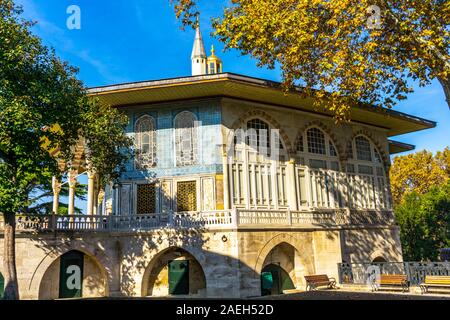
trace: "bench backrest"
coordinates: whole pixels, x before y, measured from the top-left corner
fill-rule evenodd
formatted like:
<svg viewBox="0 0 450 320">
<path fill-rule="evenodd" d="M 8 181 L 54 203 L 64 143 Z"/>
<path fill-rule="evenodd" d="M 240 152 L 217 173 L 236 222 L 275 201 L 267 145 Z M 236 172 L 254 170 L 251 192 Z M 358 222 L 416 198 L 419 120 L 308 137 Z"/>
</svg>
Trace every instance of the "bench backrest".
<svg viewBox="0 0 450 320">
<path fill-rule="evenodd" d="M 428 284 L 441 284 L 450 285 L 450 276 L 426 276 L 425 279 L 425 283 Z"/>
<path fill-rule="evenodd" d="M 399 275 L 397 274 L 393 275 L 381 274 L 380 276 L 380 280 L 381 284 L 392 284 L 401 283 L 407 280 L 407 275 Z"/>
<path fill-rule="evenodd" d="M 308 282 L 318 283 L 321 282 L 325 283 L 330 281 L 328 276 L 326 275 L 313 275 L 309 276 L 305 276 L 305 280 Z"/>
</svg>

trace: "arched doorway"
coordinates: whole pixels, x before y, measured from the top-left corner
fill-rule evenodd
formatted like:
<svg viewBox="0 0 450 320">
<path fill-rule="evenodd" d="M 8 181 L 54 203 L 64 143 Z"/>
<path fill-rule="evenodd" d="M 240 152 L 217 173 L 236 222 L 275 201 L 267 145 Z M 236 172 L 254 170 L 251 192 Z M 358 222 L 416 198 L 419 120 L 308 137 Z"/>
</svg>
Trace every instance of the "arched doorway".
<svg viewBox="0 0 450 320">
<path fill-rule="evenodd" d="M 5 283 L 4 282 L 4 278 L 1 272 L 0 275 L 0 299 L 2 299 L 4 294 Z"/>
<path fill-rule="evenodd" d="M 178 296 L 183 295 L 204 296 L 206 288 L 206 280 L 204 272 L 201 266 L 197 260 L 192 254 L 185 250 L 177 247 L 172 247 L 158 254 L 153 260 L 148 267 L 144 277 L 143 296 L 166 296 L 171 295 Z"/>
<path fill-rule="evenodd" d="M 39 293 L 39 299 L 45 300 L 90 297 L 103 297 L 107 295 L 107 288 L 106 273 L 103 268 L 94 257 L 77 250 L 72 250 L 62 255 L 54 261 L 45 272 L 40 284 Z"/>
<path fill-rule="evenodd" d="M 385 263 L 387 262 L 385 258 L 381 256 L 377 256 L 377 257 L 373 259 L 372 263 Z"/>
<path fill-rule="evenodd" d="M 282 294 L 284 290 L 291 290 L 296 288 L 296 284 L 298 281 L 296 273 L 299 271 L 300 265 L 297 251 L 293 246 L 285 242 L 283 242 L 274 247 L 269 253 L 265 259 L 261 273 L 261 295 L 275 295 Z"/>
</svg>

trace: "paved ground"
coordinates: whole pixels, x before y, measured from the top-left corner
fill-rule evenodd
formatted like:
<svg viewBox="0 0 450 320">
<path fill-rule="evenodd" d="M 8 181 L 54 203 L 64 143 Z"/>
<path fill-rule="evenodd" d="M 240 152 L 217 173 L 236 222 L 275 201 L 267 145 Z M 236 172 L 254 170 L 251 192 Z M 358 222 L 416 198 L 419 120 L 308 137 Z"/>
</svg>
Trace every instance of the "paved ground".
<svg viewBox="0 0 450 320">
<path fill-rule="evenodd" d="M 445 295 L 429 294 L 425 295 L 382 292 L 373 293 L 369 292 L 363 292 L 347 291 L 340 289 L 342 290 L 323 290 L 308 292 L 304 292 L 280 295 L 281 296 L 271 296 L 263 297 L 264 300 L 437 300 L 450 300 L 450 294 Z"/>
</svg>

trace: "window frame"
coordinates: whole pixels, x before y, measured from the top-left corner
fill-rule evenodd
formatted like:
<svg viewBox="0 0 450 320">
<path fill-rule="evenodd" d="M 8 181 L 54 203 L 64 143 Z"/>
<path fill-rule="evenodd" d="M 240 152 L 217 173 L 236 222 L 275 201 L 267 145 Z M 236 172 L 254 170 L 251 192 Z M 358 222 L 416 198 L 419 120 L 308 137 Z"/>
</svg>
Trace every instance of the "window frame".
<svg viewBox="0 0 450 320">
<path fill-rule="evenodd" d="M 134 126 L 135 144 L 136 149 L 134 159 L 134 167 L 136 170 L 140 170 L 148 168 L 153 168 L 157 166 L 157 138 L 156 121 L 151 115 L 145 114 L 136 119 Z M 150 136 L 149 137 L 149 143 L 148 141 L 149 148 L 148 152 L 144 155 L 150 155 L 150 160 L 144 162 L 142 158 L 141 151 L 144 145 L 142 141 L 146 135 Z M 141 131 L 142 122 L 146 120 L 150 121 L 149 122 L 150 126 L 149 130 L 145 131 Z"/>
<path fill-rule="evenodd" d="M 197 121 L 198 123 L 198 118 L 195 113 L 186 110 L 180 112 L 175 116 L 173 121 L 174 135 L 174 163 L 175 167 L 186 167 L 191 166 L 198 165 L 199 157 L 199 143 L 198 128 Z M 188 129 L 190 130 L 189 138 L 190 136 L 190 151 L 191 159 L 188 161 L 181 159 L 182 155 L 179 149 L 184 142 L 183 137 L 185 136 L 181 130 L 185 130 Z M 180 118 L 185 115 L 191 116 L 192 126 L 188 127 L 183 127 L 178 125 L 180 124 L 177 122 L 185 119 Z"/>
<path fill-rule="evenodd" d="M 335 142 L 333 140 L 328 133 L 318 126 L 310 126 L 301 132 L 297 138 L 296 142 L 295 151 L 297 163 L 298 163 L 302 166 L 307 167 L 314 170 L 323 170 L 342 171 L 342 168 L 339 156 L 339 152 Z M 313 129 L 317 129 L 323 134 L 325 142 L 325 154 L 317 153 L 313 153 L 309 152 L 309 145 L 308 132 Z M 311 166 L 311 161 L 324 161 L 326 164 L 326 168 L 319 168 Z M 335 149 L 336 155 L 331 155 L 331 146 Z M 337 167 L 338 168 L 334 169 L 332 163 L 337 163 Z M 302 146 L 303 151 L 300 151 L 300 146 Z"/>
</svg>

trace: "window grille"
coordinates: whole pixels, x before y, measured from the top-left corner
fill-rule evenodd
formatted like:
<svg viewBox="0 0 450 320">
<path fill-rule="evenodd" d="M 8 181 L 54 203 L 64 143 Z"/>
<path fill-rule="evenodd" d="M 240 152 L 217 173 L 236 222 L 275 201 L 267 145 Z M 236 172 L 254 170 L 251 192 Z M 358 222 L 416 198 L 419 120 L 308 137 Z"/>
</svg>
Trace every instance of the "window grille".
<svg viewBox="0 0 450 320">
<path fill-rule="evenodd" d="M 155 213 L 156 209 L 156 188 L 154 184 L 138 184 L 137 187 L 137 214 L 150 214 Z"/>
<path fill-rule="evenodd" d="M 136 158 L 135 159 L 136 169 L 143 169 L 149 167 L 154 167 L 156 164 L 156 150 L 157 152 L 156 136 L 154 119 L 147 115 L 140 117 L 136 122 L 135 127 Z"/>
<path fill-rule="evenodd" d="M 197 163 L 197 152 L 198 148 L 197 143 L 197 129 L 195 124 L 196 120 L 196 116 L 192 113 L 187 111 L 184 111 L 177 115 L 175 119 L 175 135 L 176 157 L 176 166 L 186 166 L 193 165 Z"/>
<path fill-rule="evenodd" d="M 196 181 L 184 181 L 177 183 L 177 211 L 182 212 L 197 211 L 197 202 L 196 185 Z"/>
</svg>

